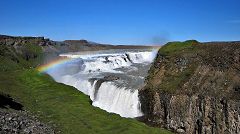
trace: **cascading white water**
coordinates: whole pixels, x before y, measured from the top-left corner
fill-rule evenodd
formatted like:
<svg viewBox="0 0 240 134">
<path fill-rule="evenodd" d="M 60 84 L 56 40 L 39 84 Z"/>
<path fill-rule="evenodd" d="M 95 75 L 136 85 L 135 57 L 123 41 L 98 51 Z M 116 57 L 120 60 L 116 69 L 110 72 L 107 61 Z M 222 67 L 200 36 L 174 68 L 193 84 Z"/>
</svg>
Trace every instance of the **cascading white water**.
<svg viewBox="0 0 240 134">
<path fill-rule="evenodd" d="M 140 104 L 138 98 L 138 90 L 131 92 L 131 90 L 127 90 L 124 88 L 118 88 L 111 82 L 105 82 L 107 83 L 103 83 L 99 89 L 98 93 L 97 98 L 94 99 L 93 105 L 99 107 L 108 111 L 109 112 L 117 113 L 121 115 L 119 116 L 126 117 L 134 117 L 141 116 L 142 114 L 140 108 Z"/>
<path fill-rule="evenodd" d="M 123 117 L 129 117 L 131 118 L 141 116 L 142 114 L 140 107 L 140 104 L 138 96 L 138 89 L 143 85 L 144 77 L 146 76 L 149 65 L 153 60 L 157 51 L 152 51 L 147 50 L 143 51 L 136 51 L 118 52 L 109 50 L 101 53 L 88 54 L 88 55 L 79 53 L 71 54 L 63 54 L 59 56 L 64 56 L 75 59 L 68 63 L 57 68 L 46 72 L 49 74 L 58 82 L 73 86 L 87 95 L 89 95 L 91 100 L 93 101 L 92 105 L 113 113 L 116 113 Z M 107 76 L 113 76 L 113 75 L 119 79 L 113 80 L 105 80 L 104 78 Z M 93 82 L 89 79 L 94 79 Z"/>
</svg>

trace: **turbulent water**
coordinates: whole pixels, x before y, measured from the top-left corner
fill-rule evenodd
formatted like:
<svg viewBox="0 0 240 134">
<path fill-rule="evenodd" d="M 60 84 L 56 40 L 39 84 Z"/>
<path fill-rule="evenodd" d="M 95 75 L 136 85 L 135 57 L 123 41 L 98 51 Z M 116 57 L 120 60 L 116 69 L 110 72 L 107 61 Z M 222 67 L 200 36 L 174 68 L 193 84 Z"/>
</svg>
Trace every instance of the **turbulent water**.
<svg viewBox="0 0 240 134">
<path fill-rule="evenodd" d="M 123 117 L 129 117 L 131 118 L 141 116 L 142 114 L 140 107 L 140 104 L 138 96 L 138 89 L 142 87 L 144 83 L 144 78 L 147 74 L 150 64 L 153 60 L 156 54 L 156 50 L 107 50 L 103 51 L 71 53 L 63 54 L 59 56 L 65 56 L 73 59 L 68 62 L 53 69 L 46 71 L 58 82 L 59 82 L 76 87 L 79 90 L 89 96 L 92 101 L 92 105 L 100 108 L 110 112 L 118 114 Z"/>
</svg>

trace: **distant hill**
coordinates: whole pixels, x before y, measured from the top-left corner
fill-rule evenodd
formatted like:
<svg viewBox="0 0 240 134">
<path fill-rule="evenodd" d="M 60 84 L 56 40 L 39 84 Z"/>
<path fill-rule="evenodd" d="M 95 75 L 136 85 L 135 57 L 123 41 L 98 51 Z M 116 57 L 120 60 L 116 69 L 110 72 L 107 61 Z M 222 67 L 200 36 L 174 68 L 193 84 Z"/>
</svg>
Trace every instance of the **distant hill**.
<svg viewBox="0 0 240 134">
<path fill-rule="evenodd" d="M 57 57 L 60 53 L 74 52 L 83 51 L 94 51 L 98 50 L 115 49 L 135 49 L 139 48 L 146 49 L 150 49 L 154 47 L 155 46 L 148 46 L 120 45 L 113 45 L 96 43 L 85 40 L 75 40 L 57 41 L 53 41 L 47 38 L 41 37 L 26 37 L 16 36 L 0 35 L 0 60 L 3 60 L 0 64 L 2 69 L 5 70 L 11 70 L 11 68 L 34 67 L 44 62 L 47 62 L 53 58 Z"/>
<path fill-rule="evenodd" d="M 40 46 L 42 47 L 44 52 L 68 52 L 87 51 L 96 50 L 115 49 L 128 49 L 147 48 L 159 48 L 159 46 L 154 46 L 134 45 L 114 45 L 97 43 L 85 40 L 67 40 L 60 42 L 62 41 L 53 41 L 47 38 L 41 37 L 28 37 L 16 36 L 0 35 L 0 41 L 1 45 L 15 46 L 14 47 L 17 48 L 16 46 L 21 46 L 29 43 L 36 46 Z"/>
</svg>

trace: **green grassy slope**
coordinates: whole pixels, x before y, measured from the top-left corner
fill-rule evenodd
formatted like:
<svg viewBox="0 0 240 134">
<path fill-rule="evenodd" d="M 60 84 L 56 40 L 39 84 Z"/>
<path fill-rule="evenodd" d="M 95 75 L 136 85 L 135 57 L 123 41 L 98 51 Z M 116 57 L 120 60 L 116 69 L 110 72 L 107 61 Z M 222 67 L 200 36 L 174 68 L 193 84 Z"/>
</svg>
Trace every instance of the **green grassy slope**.
<svg viewBox="0 0 240 134">
<path fill-rule="evenodd" d="M 25 109 L 38 116 L 40 120 L 49 124 L 56 127 L 55 128 L 58 132 L 66 134 L 75 133 L 135 133 L 139 134 L 144 133 L 158 133 L 166 134 L 171 132 L 162 129 L 149 127 L 142 123 L 134 119 L 129 119 L 123 118 L 115 114 L 111 114 L 104 111 L 98 108 L 94 107 L 90 104 L 90 99 L 85 95 L 72 87 L 57 83 L 48 76 L 47 75 L 39 74 L 35 69 L 27 70 L 20 70 L 0 73 L 0 92 L 10 95 L 23 105 Z"/>
<path fill-rule="evenodd" d="M 23 44 L 19 45 L 17 49 L 13 46 L 0 44 L 0 72 L 3 71 L 10 71 L 19 69 L 28 68 L 34 67 L 38 65 L 42 59 L 43 53 L 42 48 L 36 44 L 24 43 L 26 44 Z"/>
<path fill-rule="evenodd" d="M 195 48 L 195 47 L 199 42 L 195 40 L 186 40 L 188 41 L 180 42 L 170 42 L 165 45 L 159 49 L 159 53 L 163 54 L 161 55 L 169 56 L 179 54 L 183 52 L 188 52 L 188 51 L 192 52 Z"/>
<path fill-rule="evenodd" d="M 90 104 L 90 99 L 85 95 L 72 87 L 57 83 L 48 76 L 41 74 L 34 70 L 22 70 L 20 71 L 6 72 L 0 73 L 0 92 L 3 92 L 9 94 L 19 102 L 24 105 L 24 108 L 29 111 L 38 116 L 42 121 L 47 122 L 53 126 L 55 126 L 57 131 L 68 134 L 71 133 L 135 133 L 139 134 L 144 133 L 158 133 L 166 134 L 171 132 L 158 128 L 154 128 L 147 126 L 143 123 L 139 122 L 134 119 L 129 119 L 123 118 L 115 114 L 111 114 L 104 111 L 98 108 L 94 107 Z"/>
</svg>

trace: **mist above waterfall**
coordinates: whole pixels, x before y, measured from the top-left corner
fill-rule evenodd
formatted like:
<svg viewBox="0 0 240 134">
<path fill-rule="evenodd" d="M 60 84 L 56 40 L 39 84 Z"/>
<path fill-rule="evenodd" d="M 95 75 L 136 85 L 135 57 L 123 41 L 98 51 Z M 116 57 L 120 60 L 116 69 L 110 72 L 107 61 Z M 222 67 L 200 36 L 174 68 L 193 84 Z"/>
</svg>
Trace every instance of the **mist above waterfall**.
<svg viewBox="0 0 240 134">
<path fill-rule="evenodd" d="M 58 67 L 47 71 L 48 74 L 50 75 L 58 82 L 73 86 L 85 94 L 90 96 L 90 98 L 92 101 L 92 105 L 100 108 L 105 110 L 109 112 L 118 114 L 123 117 L 128 117 L 132 118 L 135 117 L 142 116 L 138 94 L 138 90 L 142 87 L 144 83 L 144 79 L 147 74 L 148 69 L 150 68 L 150 64 L 154 59 L 156 54 L 156 50 L 138 49 L 130 49 L 128 50 L 109 50 L 89 52 L 68 53 L 59 55 L 67 57 L 72 59 L 68 62 Z"/>
</svg>

